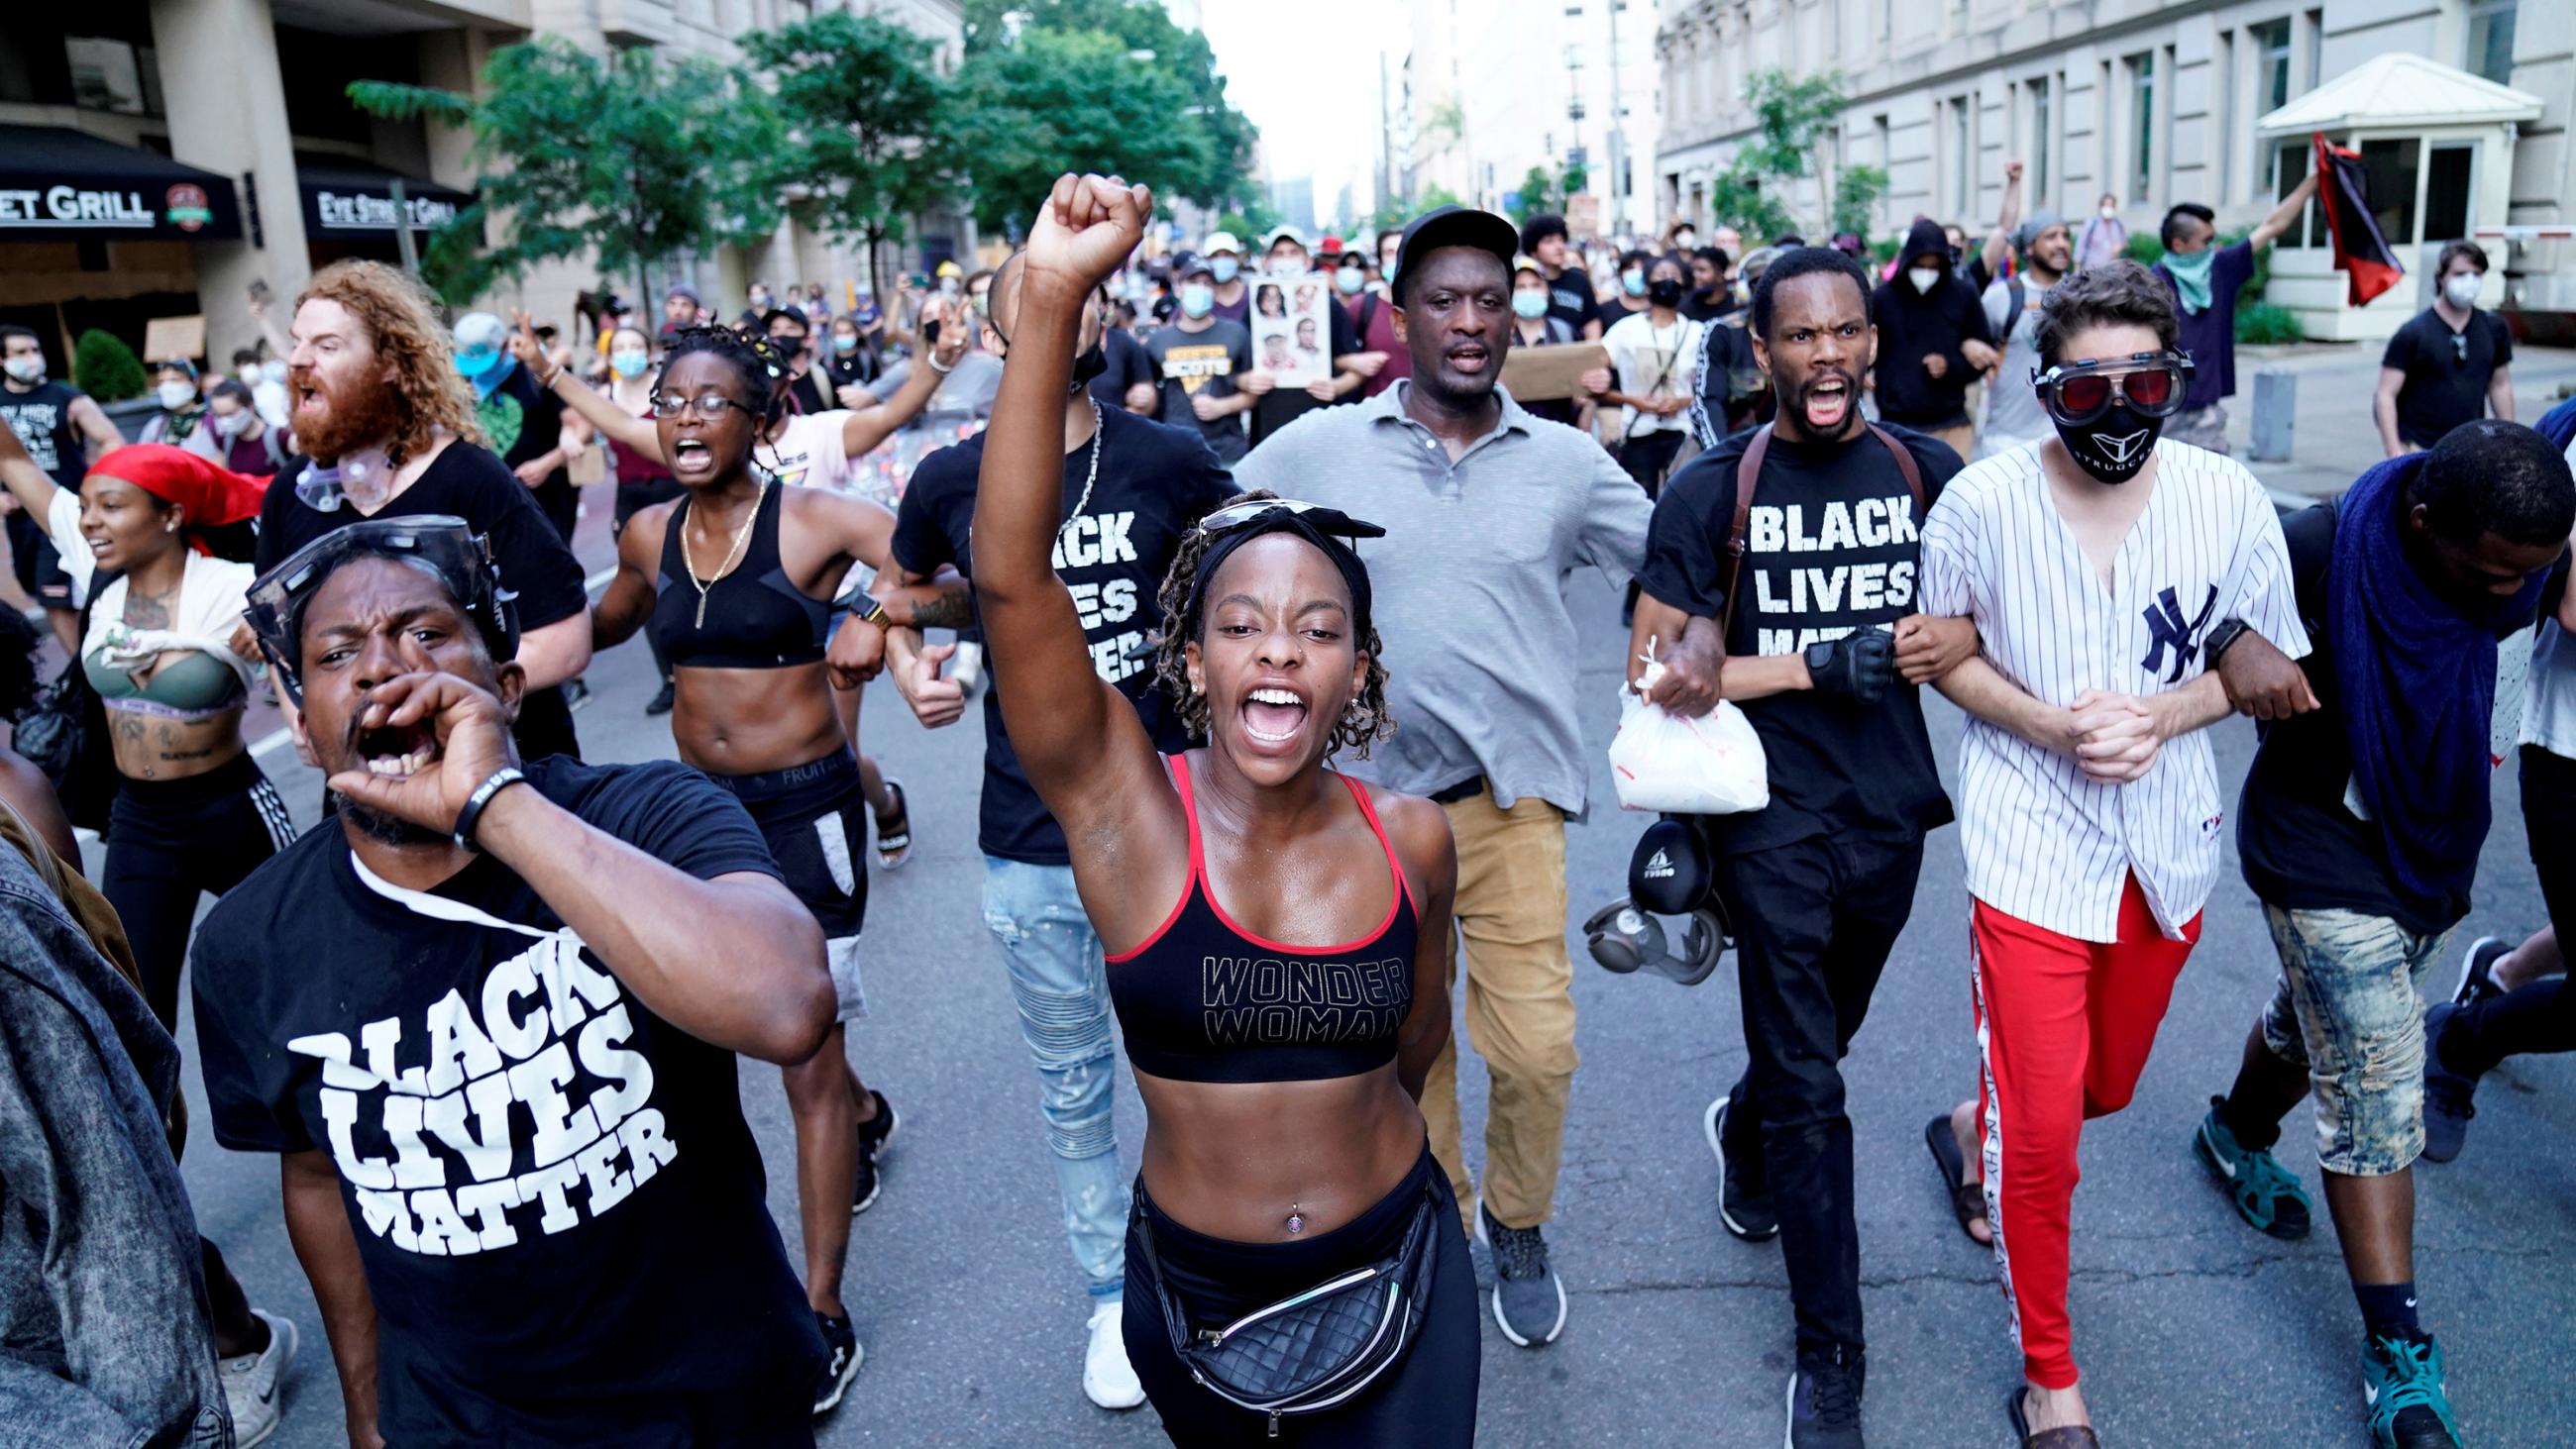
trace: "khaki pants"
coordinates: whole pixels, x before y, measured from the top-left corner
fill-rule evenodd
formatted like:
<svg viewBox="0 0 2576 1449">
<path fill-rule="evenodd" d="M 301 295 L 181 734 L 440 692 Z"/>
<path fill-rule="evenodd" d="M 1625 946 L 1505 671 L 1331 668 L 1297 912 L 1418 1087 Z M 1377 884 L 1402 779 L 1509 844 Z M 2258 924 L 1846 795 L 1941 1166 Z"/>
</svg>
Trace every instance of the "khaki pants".
<svg viewBox="0 0 2576 1449">
<path fill-rule="evenodd" d="M 1506 812 L 1484 793 L 1446 805 L 1457 853 L 1455 932 L 1466 959 L 1465 1016 L 1469 1041 L 1486 1062 L 1490 1076 L 1483 1203 L 1505 1227 L 1537 1227 L 1551 1219 L 1571 1082 L 1577 1063 L 1571 963 L 1565 944 L 1567 899 L 1564 816 L 1555 805 L 1527 796 Z M 1471 1233 L 1474 1193 L 1464 1165 L 1454 1037 L 1432 1065 L 1421 1103 L 1433 1152 L 1448 1174 Z M 1455 953 L 1446 966 L 1454 990 L 1458 973 Z"/>
<path fill-rule="evenodd" d="M 1950 446 L 1964 461 L 1972 456 L 1976 437 L 1976 429 L 1973 423 L 1963 423 L 1953 427 L 1931 430 L 1928 435 Z"/>
</svg>

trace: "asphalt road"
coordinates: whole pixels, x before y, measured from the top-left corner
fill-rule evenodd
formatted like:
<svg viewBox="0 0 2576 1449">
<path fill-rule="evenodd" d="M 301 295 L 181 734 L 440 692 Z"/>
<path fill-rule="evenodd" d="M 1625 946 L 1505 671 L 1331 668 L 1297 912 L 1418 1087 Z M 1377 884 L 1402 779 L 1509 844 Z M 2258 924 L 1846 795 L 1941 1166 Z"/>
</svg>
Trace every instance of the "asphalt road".
<svg viewBox="0 0 2576 1449">
<path fill-rule="evenodd" d="M 866 969 L 874 1016 L 851 1031 L 853 1060 L 904 1112 L 881 1202 L 856 1224 L 849 1292 L 868 1360 L 847 1401 L 820 1429 L 824 1445 L 1144 1445 L 1164 1442 L 1151 1408 L 1114 1416 L 1087 1403 L 1078 1382 L 1085 1305 L 1062 1238 L 1031 1071 L 995 947 L 980 922 L 974 829 L 981 715 L 936 735 L 919 730 L 889 687 L 866 702 L 865 742 L 911 790 L 918 846 L 911 864 L 873 883 Z M 1593 818 L 1569 832 L 1581 1052 L 1552 1245 L 1572 1302 L 1565 1336 L 1545 1350 L 1514 1349 L 1487 1323 L 1480 1428 L 1488 1446 L 1776 1446 L 1791 1324 L 1778 1248 L 1737 1243 L 1720 1230 L 1700 1112 L 1744 1062 L 1730 967 L 1699 988 L 1605 974 L 1581 953 L 1579 919 L 1618 893 L 1642 818 L 1618 812 L 1596 753 Z M 2248 1021 L 2269 993 L 2277 968 L 2253 901 L 2231 870 L 2209 907 L 2205 938 L 2181 983 L 2133 1107 L 2087 1131 L 2073 1253 L 2077 1350 L 2104 1442 L 2117 1446 L 2366 1446 L 2358 1387 L 2359 1327 L 2329 1228 L 2295 1246 L 2266 1239 L 2235 1219 L 2186 1148 L 2208 1096 L 2227 1087 Z M 2010 1440 L 2001 1405 L 2018 1372 L 1990 1255 L 1958 1234 L 1919 1138 L 1923 1123 L 1973 1086 L 1963 888 L 1955 830 L 1934 837 L 1916 910 L 1847 1067 L 1855 1126 L 1871 1374 L 1866 1423 L 1877 1446 L 1999 1446 Z M 2527 1058 L 2491 1077 L 2463 1159 L 2419 1170 L 2419 1277 L 2426 1323 L 2444 1338 L 2463 1427 L 2477 1446 L 2576 1444 L 2576 1398 L 2563 1359 L 2576 1309 L 2576 1061 Z M 203 1230 L 222 1244 L 256 1303 L 297 1319 L 306 1345 L 289 1378 L 282 1449 L 340 1443 L 339 1397 L 310 1296 L 281 1229 L 274 1165 L 215 1146 L 199 1110 L 185 1169 Z M 631 644 L 596 661 L 578 728 L 592 760 L 669 756 L 667 725 L 640 713 L 652 684 L 646 651 Z M 2520 935 L 2543 921 L 2508 768 L 2496 778 L 2496 822 L 2468 931 Z M 1589 650 L 1584 700 L 1588 739 L 1607 745 L 1621 645 L 1614 594 L 1587 573 L 1569 583 Z M 791 1135 L 776 1072 L 746 1067 L 742 1098 L 771 1167 L 771 1202 L 796 1258 Z M 319 780 L 281 749 L 265 761 L 305 826 L 318 811 Z M 2238 721 L 2219 727 L 2224 777 L 2241 778 L 2253 730 Z M 2288 1124 L 2286 1160 L 2316 1188 L 2306 1108 Z M 1471 1155 L 1478 1155 L 1484 1078 L 1471 1056 L 1463 1066 Z M 1134 1163 L 1143 1119 L 1131 1085 L 1121 1081 L 1121 1150 Z M 1954 757 L 1959 716 L 1930 703 L 1944 766 Z"/>
</svg>

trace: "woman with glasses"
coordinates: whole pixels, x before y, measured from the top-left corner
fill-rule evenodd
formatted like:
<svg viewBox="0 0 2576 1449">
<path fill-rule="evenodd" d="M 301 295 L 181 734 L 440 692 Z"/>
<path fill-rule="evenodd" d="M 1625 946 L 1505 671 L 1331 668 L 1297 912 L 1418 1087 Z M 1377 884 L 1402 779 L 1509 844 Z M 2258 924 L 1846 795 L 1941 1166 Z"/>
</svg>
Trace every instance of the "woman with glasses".
<svg viewBox="0 0 2576 1449">
<path fill-rule="evenodd" d="M 772 348 L 721 327 L 685 330 L 671 350 L 652 400 L 654 448 L 686 491 L 684 498 L 638 511 L 619 539 L 619 571 L 594 612 L 594 648 L 608 648 L 648 627 L 674 667 L 673 731 L 680 757 L 743 799 L 793 890 L 823 926 L 843 1022 L 864 1012 L 855 950 L 866 901 L 860 767 L 824 665 L 841 583 L 854 564 L 885 568 L 894 516 L 871 501 L 785 482 L 754 461 L 783 411 Z M 897 1126 L 894 1109 L 850 1069 L 837 1023 L 819 1053 L 782 1071 L 796 1127 L 799 1195 L 809 1303 L 834 1354 L 813 1406 L 818 1414 L 837 1404 L 861 1357 L 839 1289 L 851 1218 L 877 1197 L 877 1156 Z M 911 604 L 964 589 L 953 577 L 881 603 L 858 594 L 849 611 L 874 621 L 912 622 Z"/>
<path fill-rule="evenodd" d="M 2075 1362 L 2067 1300 L 2071 1211 L 2084 1124 L 2128 1106 L 2222 867 L 2222 799 L 2207 729 L 2239 706 L 2266 719 L 2316 706 L 2294 657 L 2308 653 L 2281 525 L 2264 487 L 2232 458 L 2160 436 L 2182 407 L 2193 364 L 2178 348 L 2172 292 L 2139 264 L 2119 259 L 2051 287 L 2038 325 L 2038 388 L 2055 436 L 1980 460 L 1955 476 L 1928 514 L 1921 538 L 1921 607 L 1929 614 L 1973 619 L 1983 649 L 1937 683 L 1973 717 L 1962 736 L 1958 812 L 1970 894 L 1973 1001 L 1981 1066 L 1978 1095 L 1926 1129 L 1966 1230 L 1988 1228 L 2011 1302 L 2026 1382 L 2008 1400 L 2009 1415 L 2029 1449 L 2083 1449 L 2096 1443 Z"/>
<path fill-rule="evenodd" d="M 1165 584 L 1158 672 L 1205 749 L 1162 758 L 1131 705 L 1096 674 L 1077 602 L 1050 567 L 1063 518 L 1064 399 L 1085 301 L 1138 245 L 1152 205 L 1144 188 L 1065 175 L 1035 219 L 1023 261 L 1015 335 L 987 442 L 973 528 L 978 604 L 1002 690 L 1003 718 L 1026 773 L 1068 837 L 1076 885 L 1106 951 L 1108 983 L 1149 1118 L 1129 1232 L 1124 1333 L 1130 1359 L 1175 1443 L 1466 1445 L 1472 1440 L 1479 1351 L 1472 1283 L 1447 1177 L 1430 1158 L 1417 1097 L 1449 1025 L 1445 974 L 1456 861 L 1443 814 L 1424 800 L 1372 789 L 1325 767 L 1338 748 L 1363 750 L 1389 731 L 1367 573 L 1348 541 L 1383 532 L 1331 510 L 1255 496 L 1212 512 L 1181 546 Z"/>
</svg>

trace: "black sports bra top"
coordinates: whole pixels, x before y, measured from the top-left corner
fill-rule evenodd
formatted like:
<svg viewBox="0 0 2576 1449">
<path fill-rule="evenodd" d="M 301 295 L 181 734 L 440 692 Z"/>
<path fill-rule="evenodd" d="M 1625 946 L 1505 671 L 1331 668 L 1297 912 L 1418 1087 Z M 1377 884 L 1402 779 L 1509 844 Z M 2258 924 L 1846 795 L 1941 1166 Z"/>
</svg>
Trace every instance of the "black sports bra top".
<svg viewBox="0 0 2576 1449">
<path fill-rule="evenodd" d="M 1412 891 L 1363 784 L 1343 777 L 1385 851 L 1395 886 L 1387 918 L 1368 937 L 1343 945 L 1310 948 L 1269 941 L 1228 920 L 1209 888 L 1187 756 L 1166 757 L 1189 824 L 1190 876 L 1182 897 L 1163 924 L 1137 948 L 1107 958 L 1109 988 L 1134 1068 L 1155 1076 L 1183 1081 L 1245 1083 L 1330 1079 L 1366 1073 L 1394 1060 L 1401 1024 L 1413 1006 L 1413 972 L 1419 922 Z"/>
<path fill-rule="evenodd" d="M 682 545 L 690 501 L 682 501 L 667 525 L 650 627 L 672 666 L 724 668 L 776 668 L 814 663 L 824 658 L 832 626 L 833 604 L 806 594 L 784 572 L 778 545 L 784 485 L 771 485 L 760 503 L 739 565 L 707 588 L 701 625 L 700 593 L 692 582 Z M 720 560 L 700 560 L 702 568 L 722 566 Z"/>
</svg>

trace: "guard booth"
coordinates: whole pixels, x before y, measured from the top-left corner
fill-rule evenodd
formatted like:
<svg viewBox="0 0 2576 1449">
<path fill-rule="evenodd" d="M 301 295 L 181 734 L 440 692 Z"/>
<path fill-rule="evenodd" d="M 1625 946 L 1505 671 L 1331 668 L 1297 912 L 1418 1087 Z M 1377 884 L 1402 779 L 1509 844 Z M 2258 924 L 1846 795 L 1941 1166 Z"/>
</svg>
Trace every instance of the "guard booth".
<svg viewBox="0 0 2576 1449">
<path fill-rule="evenodd" d="M 2314 166 L 2310 136 L 2321 131 L 2336 145 L 2359 153 L 2368 177 L 2370 202 L 2384 236 L 2412 273 L 2423 272 L 2443 244 L 2506 221 L 2518 129 L 2542 118 L 2542 99 L 2410 52 L 2382 54 L 2259 119 L 2256 130 L 2272 157 L 2276 199 L 2296 188 Z M 2322 209 L 2314 203 L 2272 250 L 2266 300 L 2294 311 L 2311 339 L 2383 341 L 2424 305 L 2415 275 L 2358 309 L 2346 305 L 2347 278 L 2332 266 L 2331 241 Z M 2480 305 L 2494 308 L 2505 298 L 2504 257 L 2494 253 Z"/>
</svg>

